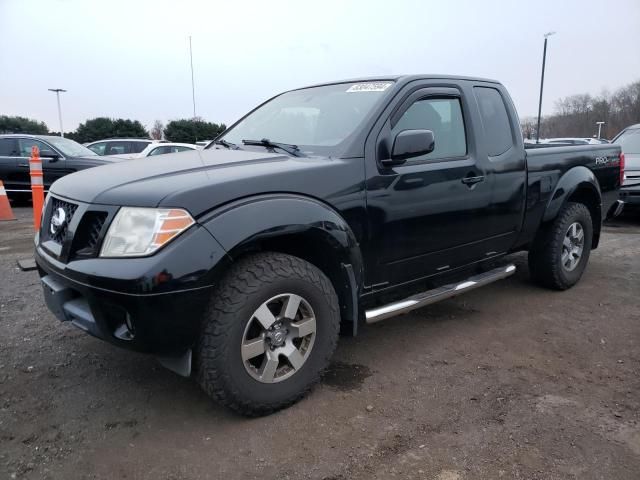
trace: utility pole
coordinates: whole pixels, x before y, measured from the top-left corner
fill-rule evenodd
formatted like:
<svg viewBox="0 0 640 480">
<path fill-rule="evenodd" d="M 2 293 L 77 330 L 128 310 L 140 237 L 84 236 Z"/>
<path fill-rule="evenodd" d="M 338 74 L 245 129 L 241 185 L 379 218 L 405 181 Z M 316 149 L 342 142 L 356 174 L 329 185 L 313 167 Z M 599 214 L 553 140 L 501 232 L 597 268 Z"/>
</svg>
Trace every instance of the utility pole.
<svg viewBox="0 0 640 480">
<path fill-rule="evenodd" d="M 56 93 L 57 101 L 58 113 L 60 129 L 60 136 L 64 138 L 64 133 L 61 112 L 60 95 L 61 92 L 66 92 L 66 90 L 58 88 L 54 89 L 48 89 L 49 91 L 54 92 Z"/>
<path fill-rule="evenodd" d="M 548 37 L 556 33 L 557 32 L 549 32 L 544 35 L 544 44 L 543 55 L 542 68 L 540 88 L 539 103 L 537 124 L 536 137 L 536 144 L 540 143 L 539 142 L 540 134 L 541 112 L 543 91 L 544 79 L 545 72 L 546 56 Z"/>
<path fill-rule="evenodd" d="M 603 121 L 599 121 L 595 123 L 598 125 L 598 139 L 601 139 L 601 130 L 602 126 L 606 123 Z"/>
<path fill-rule="evenodd" d="M 190 58 L 191 72 L 192 90 L 193 112 L 193 118 L 197 117 L 196 116 L 195 90 L 194 83 L 193 57 L 192 54 L 192 38 L 190 35 L 189 37 Z"/>
</svg>

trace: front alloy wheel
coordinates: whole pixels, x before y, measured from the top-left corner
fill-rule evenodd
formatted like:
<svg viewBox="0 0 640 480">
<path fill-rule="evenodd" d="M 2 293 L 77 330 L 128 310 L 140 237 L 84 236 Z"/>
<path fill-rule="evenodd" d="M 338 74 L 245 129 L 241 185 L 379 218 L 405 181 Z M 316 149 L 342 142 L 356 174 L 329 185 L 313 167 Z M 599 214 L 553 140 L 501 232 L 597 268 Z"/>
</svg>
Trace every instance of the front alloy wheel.
<svg viewBox="0 0 640 480">
<path fill-rule="evenodd" d="M 246 256 L 236 261 L 214 289 L 211 302 L 204 320 L 195 356 L 197 380 L 206 393 L 223 404 L 242 414 L 250 416 L 264 415 L 290 405 L 302 397 L 319 379 L 322 372 L 328 365 L 337 343 L 340 319 L 338 298 L 331 282 L 323 272 L 310 263 L 295 256 L 272 252 L 265 252 Z"/>
<path fill-rule="evenodd" d="M 264 383 L 273 383 L 282 381 L 292 376 L 304 365 L 312 350 L 316 335 L 316 321 L 314 312 L 309 303 L 302 296 L 288 293 L 271 298 L 263 303 L 253 314 L 245 329 L 241 349 L 241 353 L 246 371 L 255 379 Z"/>
</svg>

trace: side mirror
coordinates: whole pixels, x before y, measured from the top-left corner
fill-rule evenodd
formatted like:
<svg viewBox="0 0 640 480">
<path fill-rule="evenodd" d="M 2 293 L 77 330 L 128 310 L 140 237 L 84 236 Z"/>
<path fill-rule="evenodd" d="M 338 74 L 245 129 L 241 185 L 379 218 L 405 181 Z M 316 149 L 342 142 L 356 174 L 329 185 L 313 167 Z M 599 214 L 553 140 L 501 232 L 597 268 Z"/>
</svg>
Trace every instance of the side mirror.
<svg viewBox="0 0 640 480">
<path fill-rule="evenodd" d="M 395 138 L 393 143 L 391 159 L 381 162 L 386 165 L 395 165 L 404 163 L 409 158 L 427 154 L 432 152 L 435 147 L 435 140 L 433 131 L 420 129 L 413 130 L 404 130 L 398 133 Z"/>
<path fill-rule="evenodd" d="M 58 153 L 52 150 L 41 150 L 40 153 L 40 157 L 43 158 L 49 158 L 51 162 L 54 162 L 58 161 L 60 157 Z"/>
</svg>

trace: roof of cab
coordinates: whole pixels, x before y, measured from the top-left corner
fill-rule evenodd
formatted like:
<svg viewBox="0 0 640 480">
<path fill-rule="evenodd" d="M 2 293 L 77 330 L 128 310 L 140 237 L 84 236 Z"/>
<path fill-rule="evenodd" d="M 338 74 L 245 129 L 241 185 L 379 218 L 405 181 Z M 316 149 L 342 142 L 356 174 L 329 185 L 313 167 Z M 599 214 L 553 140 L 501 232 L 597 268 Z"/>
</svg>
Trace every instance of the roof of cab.
<svg viewBox="0 0 640 480">
<path fill-rule="evenodd" d="M 438 79 L 447 80 L 474 81 L 501 84 L 498 80 L 476 77 L 472 77 L 451 75 L 429 74 L 412 74 L 408 75 L 388 75 L 378 76 L 360 77 L 327 82 L 320 83 L 294 89 L 292 90 L 299 90 L 309 88 L 346 83 L 358 83 L 390 81 L 403 84 L 417 80 L 440 80 Z"/>
</svg>

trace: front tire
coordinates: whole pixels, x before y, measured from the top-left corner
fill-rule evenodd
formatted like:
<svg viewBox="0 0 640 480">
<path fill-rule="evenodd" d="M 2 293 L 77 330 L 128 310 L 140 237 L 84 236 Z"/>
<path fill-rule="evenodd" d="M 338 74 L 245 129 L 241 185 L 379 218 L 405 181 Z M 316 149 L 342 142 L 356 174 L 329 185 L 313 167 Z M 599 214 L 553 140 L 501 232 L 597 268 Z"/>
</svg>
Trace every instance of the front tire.
<svg viewBox="0 0 640 480">
<path fill-rule="evenodd" d="M 205 392 L 220 403 L 244 415 L 251 416 L 265 415 L 286 407 L 303 397 L 319 379 L 322 372 L 327 366 L 337 344 L 340 321 L 337 295 L 329 279 L 315 266 L 297 257 L 278 253 L 260 253 L 242 259 L 233 265 L 217 287 L 204 321 L 197 351 L 197 380 Z"/>
<path fill-rule="evenodd" d="M 593 236 L 593 229 L 592 218 L 588 209 L 584 204 L 569 202 L 560 212 L 555 220 L 540 233 L 528 255 L 529 270 L 533 280 L 546 287 L 559 290 L 565 290 L 576 284 L 580 279 L 587 265 L 590 254 Z"/>
</svg>

